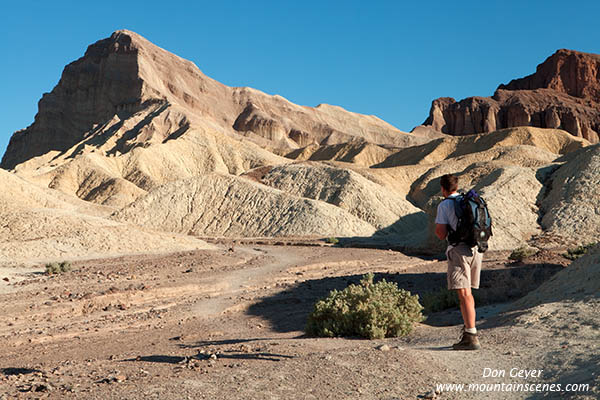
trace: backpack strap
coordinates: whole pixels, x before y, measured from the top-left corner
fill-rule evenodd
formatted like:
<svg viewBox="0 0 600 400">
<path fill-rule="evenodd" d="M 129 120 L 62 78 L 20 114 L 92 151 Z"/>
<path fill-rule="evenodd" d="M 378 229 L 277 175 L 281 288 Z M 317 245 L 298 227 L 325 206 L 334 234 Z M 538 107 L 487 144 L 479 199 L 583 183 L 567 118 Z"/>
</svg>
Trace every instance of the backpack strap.
<svg viewBox="0 0 600 400">
<path fill-rule="evenodd" d="M 464 194 L 460 194 L 457 196 L 449 197 L 444 200 L 449 200 L 453 202 L 454 207 L 454 211 L 457 219 L 457 230 L 455 230 L 449 225 L 447 225 L 448 233 L 447 239 L 449 244 L 456 245 L 460 243 L 460 239 L 457 235 L 457 231 L 459 227 L 461 220 L 463 217 L 463 211 L 461 207 L 461 202 L 464 198 Z"/>
</svg>

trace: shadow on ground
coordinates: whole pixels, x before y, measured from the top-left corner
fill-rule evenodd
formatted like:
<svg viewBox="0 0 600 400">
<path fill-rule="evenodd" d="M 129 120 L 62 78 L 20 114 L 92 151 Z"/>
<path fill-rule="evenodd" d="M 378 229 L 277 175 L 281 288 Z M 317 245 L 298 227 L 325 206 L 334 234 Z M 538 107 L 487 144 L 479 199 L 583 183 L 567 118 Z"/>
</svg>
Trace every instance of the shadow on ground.
<svg viewBox="0 0 600 400">
<path fill-rule="evenodd" d="M 315 302 L 324 297 L 333 289 L 342 290 L 350 284 L 358 284 L 362 277 L 361 275 L 352 275 L 309 280 L 299 283 L 270 297 L 264 298 L 251 306 L 247 311 L 249 315 L 258 316 L 268 321 L 274 331 L 281 332 L 304 331 L 308 316 L 313 309 Z M 502 269 L 483 270 L 481 276 L 481 288 L 476 292 L 480 300 L 479 305 L 501 303 L 512 301 L 535 289 L 542 283 L 564 267 L 554 264 L 534 264 L 525 266 L 515 266 Z M 418 294 L 420 298 L 429 293 L 440 291 L 446 288 L 446 273 L 429 273 L 375 274 L 375 281 L 383 279 L 397 283 L 399 288 L 407 290 L 414 294 Z M 425 323 L 434 326 L 451 326 L 461 322 L 460 312 L 447 310 L 429 315 Z"/>
<path fill-rule="evenodd" d="M 424 256 L 426 257 L 437 256 L 444 253 L 446 244 L 445 241 L 436 240 L 435 242 L 429 243 L 428 237 L 430 233 L 428 226 L 428 215 L 423 210 L 400 218 L 390 226 L 380 229 L 370 236 L 363 236 L 341 237 L 336 238 L 338 247 L 367 248 L 380 249 L 400 251 L 408 255 L 415 256 Z"/>
<path fill-rule="evenodd" d="M 286 359 L 294 358 L 294 356 L 260 351 L 256 352 L 250 351 L 243 351 L 227 350 L 229 351 L 219 352 L 217 358 L 220 360 L 251 360 L 272 361 L 277 362 Z M 210 355 L 199 353 L 195 356 L 188 357 L 180 356 L 158 355 L 142 356 L 130 359 L 122 360 L 126 362 L 147 362 L 165 364 L 183 364 L 191 360 L 211 360 Z M 196 346 L 187 346 L 191 348 Z"/>
<path fill-rule="evenodd" d="M 26 375 L 36 373 L 41 371 L 37 369 L 25 368 L 6 367 L 1 369 L 0 370 L 1 373 L 6 376 L 22 375 Z"/>
</svg>

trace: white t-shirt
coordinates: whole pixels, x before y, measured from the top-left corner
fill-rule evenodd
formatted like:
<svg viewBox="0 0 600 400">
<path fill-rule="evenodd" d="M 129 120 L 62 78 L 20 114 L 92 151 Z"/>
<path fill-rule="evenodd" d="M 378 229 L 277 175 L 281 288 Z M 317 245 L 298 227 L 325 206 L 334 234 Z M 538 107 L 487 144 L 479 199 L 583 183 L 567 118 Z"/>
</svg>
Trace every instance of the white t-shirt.
<svg viewBox="0 0 600 400">
<path fill-rule="evenodd" d="M 445 199 L 438 205 L 436 218 L 435 221 L 436 224 L 444 224 L 448 225 L 455 231 L 457 227 L 458 220 L 455 211 L 455 207 L 454 200 L 448 200 L 450 199 L 459 196 L 459 193 L 453 193 L 446 199 Z"/>
</svg>

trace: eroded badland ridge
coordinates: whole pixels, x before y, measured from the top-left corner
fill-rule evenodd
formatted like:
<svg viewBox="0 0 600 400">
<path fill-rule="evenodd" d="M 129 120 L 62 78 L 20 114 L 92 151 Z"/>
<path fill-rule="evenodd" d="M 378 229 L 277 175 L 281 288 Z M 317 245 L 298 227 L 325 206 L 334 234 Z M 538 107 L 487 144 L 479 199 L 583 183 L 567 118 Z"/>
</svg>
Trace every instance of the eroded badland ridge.
<svg viewBox="0 0 600 400">
<path fill-rule="evenodd" d="M 591 389 L 578 393 L 559 392 L 555 398 L 597 398 L 600 388 L 598 333 L 600 329 L 600 247 L 573 263 L 560 255 L 568 247 L 597 241 L 600 236 L 600 79 L 598 55 L 561 50 L 542 63 L 533 75 L 500 86 L 492 98 L 435 99 L 426 125 L 405 134 L 379 118 L 350 112 L 336 106 L 304 107 L 250 88 L 231 88 L 204 75 L 193 63 L 161 49 L 134 32 L 122 30 L 89 46 L 83 57 L 66 66 L 57 87 L 42 97 L 33 125 L 13 134 L 0 168 L 0 305 L 0 337 L 3 341 L 0 399 L 41 393 L 50 398 L 207 398 L 373 399 L 420 398 L 439 383 L 492 383 L 482 377 L 483 369 L 544 368 L 544 383 L 588 383 Z M 483 351 L 474 353 L 445 351 L 455 338 L 461 315 L 448 311 L 432 314 L 407 338 L 376 341 L 306 338 L 302 333 L 315 300 L 371 271 L 421 296 L 445 287 L 446 262 L 403 254 L 443 253 L 445 245 L 432 235 L 441 175 L 458 174 L 462 189 L 474 188 L 486 198 L 494 221 L 494 234 L 484 260 L 481 294 L 489 306 L 477 308 Z M 45 262 L 72 260 L 72 272 L 54 275 L 42 274 Z M 510 251 L 528 245 L 538 253 L 519 262 L 508 261 Z M 522 399 L 528 392 L 490 392 L 488 398 Z M 481 398 L 482 393 L 447 393 L 440 398 Z"/>
<path fill-rule="evenodd" d="M 147 229 L 200 236 L 250 237 L 263 236 L 328 236 L 351 237 L 354 243 L 372 242 L 428 251 L 440 242 L 431 237 L 432 200 L 438 193 L 438 179 L 445 173 L 458 173 L 464 188 L 475 187 L 485 195 L 496 216 L 497 233 L 491 246 L 496 249 L 510 249 L 542 234 L 557 243 L 582 242 L 582 231 L 588 236 L 598 235 L 597 215 L 589 215 L 587 196 L 575 189 L 567 200 L 552 183 L 555 177 L 574 174 L 596 175 L 593 162 L 581 166 L 579 154 L 595 161 L 599 149 L 586 139 L 559 129 L 541 129 L 512 122 L 513 128 L 476 135 L 457 137 L 421 128 L 409 135 L 375 117 L 348 112 L 337 106 L 304 107 L 250 88 L 230 88 L 204 75 L 194 64 L 156 46 L 134 32 L 122 30 L 90 46 L 83 57 L 66 66 L 58 85 L 41 99 L 34 124 L 14 134 L 1 163 L 24 180 L 103 207 L 100 216 L 116 223 L 133 224 Z M 561 50 L 539 67 L 536 74 L 507 84 L 507 91 L 552 90 L 594 105 L 598 95 L 598 82 L 591 79 L 595 56 Z M 576 228 L 559 222 L 567 209 L 572 221 L 579 221 Z M 448 124 L 432 126 L 444 132 Z M 594 135 L 579 133 L 594 142 Z"/>
</svg>

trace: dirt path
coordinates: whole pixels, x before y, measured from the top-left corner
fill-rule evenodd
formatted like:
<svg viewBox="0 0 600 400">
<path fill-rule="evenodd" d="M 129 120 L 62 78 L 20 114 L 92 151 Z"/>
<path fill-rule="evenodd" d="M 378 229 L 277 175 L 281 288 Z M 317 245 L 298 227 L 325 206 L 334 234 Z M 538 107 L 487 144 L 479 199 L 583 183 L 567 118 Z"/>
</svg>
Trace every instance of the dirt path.
<svg viewBox="0 0 600 400">
<path fill-rule="evenodd" d="M 194 313 L 204 318 L 210 318 L 232 309 L 236 297 L 245 292 L 255 290 L 262 284 L 267 283 L 275 276 L 282 274 L 289 268 L 302 262 L 305 258 L 284 248 L 271 247 L 267 250 L 256 248 L 250 249 L 241 247 L 238 251 L 251 257 L 249 261 L 251 267 L 215 274 L 206 285 L 215 288 L 219 288 L 219 291 L 214 293 L 207 299 L 199 301 L 193 308 Z M 255 259 L 261 263 L 252 263 Z"/>
<path fill-rule="evenodd" d="M 0 294 L 1 390 L 5 398 L 168 399 L 397 399 L 418 398 L 440 383 L 483 383 L 502 382 L 481 377 L 484 369 L 537 368 L 536 360 L 560 344 L 543 332 L 533 333 L 511 325 L 511 320 L 496 317 L 493 307 L 478 309 L 484 352 L 470 353 L 449 351 L 449 345 L 457 339 L 460 317 L 457 312 L 437 313 L 406 338 L 378 340 L 304 338 L 303 327 L 315 301 L 334 288 L 343 288 L 350 282 L 357 282 L 365 272 L 374 272 L 418 294 L 445 285 L 445 263 L 382 250 L 249 245 L 229 249 L 174 254 L 166 256 L 137 256 L 74 263 L 72 272 L 54 276 L 30 274 L 19 282 L 8 282 L 9 288 Z M 502 281 L 507 274 L 522 274 L 533 267 L 506 266 L 504 254 L 490 255 L 484 267 L 486 280 Z M 440 398 L 527 398 L 521 393 L 447 393 Z M 389 350 L 377 348 L 385 343 Z"/>
</svg>

